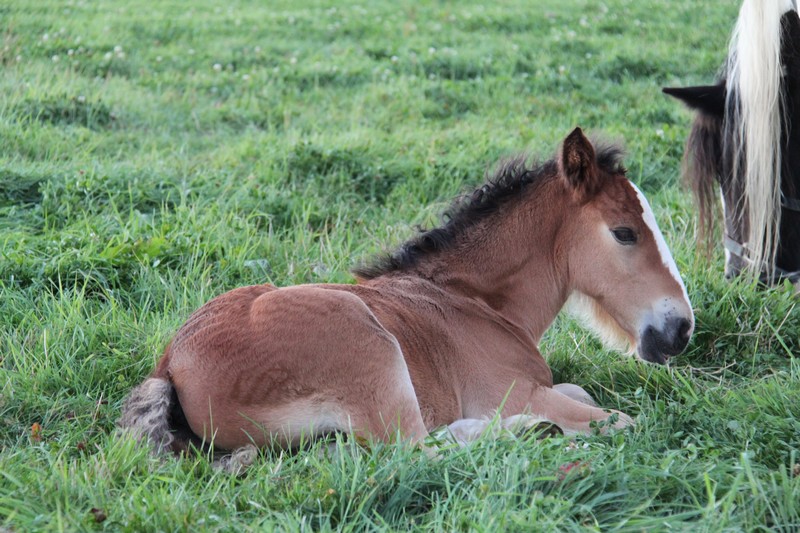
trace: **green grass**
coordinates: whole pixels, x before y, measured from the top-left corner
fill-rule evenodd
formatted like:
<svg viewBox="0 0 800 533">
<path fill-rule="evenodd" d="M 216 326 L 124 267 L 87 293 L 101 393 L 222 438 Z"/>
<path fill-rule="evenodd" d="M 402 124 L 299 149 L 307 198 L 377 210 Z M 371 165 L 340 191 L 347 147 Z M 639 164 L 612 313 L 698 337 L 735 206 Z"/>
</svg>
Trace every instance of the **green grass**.
<svg viewBox="0 0 800 533">
<path fill-rule="evenodd" d="M 386 530 L 567 531 L 571 530 L 796 531 L 800 524 L 800 461 L 800 314 L 788 288 L 760 292 L 746 283 L 724 283 L 719 249 L 709 263 L 697 255 L 692 202 L 679 184 L 680 159 L 691 115 L 660 93 L 660 86 L 709 82 L 722 61 L 739 2 L 542 0 L 494 3 L 300 2 L 142 2 L 11 0 L 0 6 L 0 336 L 0 530 Z M 267 451 L 241 479 L 214 472 L 206 458 L 162 462 L 112 433 L 123 397 L 149 372 L 174 331 L 194 309 L 217 294 L 247 283 L 351 282 L 348 268 L 412 236 L 415 226 L 434 224 L 448 199 L 481 181 L 483 173 L 498 157 L 524 149 L 547 158 L 575 125 L 625 141 L 630 176 L 647 192 L 688 286 L 697 316 L 696 336 L 668 370 L 607 353 L 573 321 L 560 318 L 542 343 L 557 380 L 584 384 L 603 404 L 637 416 L 636 428 L 610 436 L 484 441 L 433 460 L 396 445 L 325 457 L 315 449 L 293 455 Z M 562 466 L 582 462 L 565 477 Z"/>
</svg>

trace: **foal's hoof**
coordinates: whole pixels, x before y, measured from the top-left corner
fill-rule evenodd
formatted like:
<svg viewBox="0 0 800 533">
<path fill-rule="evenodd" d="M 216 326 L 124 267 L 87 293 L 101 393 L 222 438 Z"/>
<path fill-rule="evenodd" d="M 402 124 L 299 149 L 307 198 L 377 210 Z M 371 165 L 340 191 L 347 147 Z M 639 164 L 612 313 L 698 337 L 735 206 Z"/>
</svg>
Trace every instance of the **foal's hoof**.
<svg viewBox="0 0 800 533">
<path fill-rule="evenodd" d="M 626 414 L 616 410 L 609 410 L 611 414 L 610 413 L 609 417 L 598 424 L 601 433 L 606 433 L 610 430 L 618 430 L 635 425 L 633 418 Z M 616 414 L 616 419 L 612 424 L 611 420 Z"/>
<path fill-rule="evenodd" d="M 214 468 L 236 476 L 243 475 L 247 468 L 253 464 L 258 454 L 257 448 L 253 444 L 248 444 L 233 451 L 231 454 L 223 456 L 213 461 L 212 466 Z"/>
<path fill-rule="evenodd" d="M 518 437 L 536 436 L 536 438 L 542 438 L 554 436 L 563 435 L 563 431 L 558 425 L 551 421 L 526 415 L 514 415 L 503 420 L 502 424 L 504 429 L 508 430 Z"/>
</svg>

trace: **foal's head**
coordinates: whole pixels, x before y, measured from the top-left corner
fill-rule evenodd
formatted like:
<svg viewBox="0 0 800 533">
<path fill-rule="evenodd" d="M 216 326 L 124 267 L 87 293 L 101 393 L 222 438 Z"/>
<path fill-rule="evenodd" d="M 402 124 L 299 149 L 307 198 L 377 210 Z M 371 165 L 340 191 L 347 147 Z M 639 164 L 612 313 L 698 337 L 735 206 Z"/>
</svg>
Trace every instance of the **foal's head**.
<svg viewBox="0 0 800 533">
<path fill-rule="evenodd" d="M 639 189 L 625 177 L 625 170 L 615 161 L 599 161 L 593 146 L 578 128 L 566 138 L 559 156 L 559 171 L 569 197 L 569 212 L 559 234 L 560 256 L 566 262 L 571 308 L 585 317 L 605 341 L 618 347 L 627 346 L 636 350 L 641 359 L 662 364 L 686 347 L 694 327 L 694 318 L 685 287 L 647 201 Z"/>
</svg>

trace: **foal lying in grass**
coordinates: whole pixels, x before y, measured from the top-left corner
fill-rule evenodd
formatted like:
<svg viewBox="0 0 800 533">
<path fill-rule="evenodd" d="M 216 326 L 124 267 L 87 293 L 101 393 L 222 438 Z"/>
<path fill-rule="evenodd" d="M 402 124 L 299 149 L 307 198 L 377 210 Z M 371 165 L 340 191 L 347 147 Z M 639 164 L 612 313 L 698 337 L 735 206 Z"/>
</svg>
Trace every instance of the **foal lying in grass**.
<svg viewBox="0 0 800 533">
<path fill-rule="evenodd" d="M 341 431 L 363 438 L 386 440 L 397 434 L 414 443 L 422 442 L 433 428 L 448 425 L 459 441 L 477 437 L 501 406 L 500 417 L 526 425 L 546 418 L 567 433 L 584 433 L 616 413 L 615 428 L 633 423 L 626 414 L 599 409 L 581 387 L 567 384 L 553 386 L 551 372 L 537 347 L 543 333 L 568 301 L 611 345 L 634 348 L 642 359 L 662 364 L 686 347 L 695 323 L 685 287 L 644 195 L 625 177 L 618 148 L 595 148 L 577 128 L 564 141 L 558 157 L 529 169 L 522 157 L 504 162 L 491 180 L 454 205 L 444 226 L 420 234 L 379 264 L 356 271 L 356 285 L 317 284 L 279 288 L 269 285 L 243 287 L 218 296 L 196 311 L 178 331 L 151 376 L 129 394 L 119 425 L 162 450 L 183 451 L 191 444 L 211 444 L 218 449 L 271 446 L 294 447 L 302 440 Z"/>
</svg>

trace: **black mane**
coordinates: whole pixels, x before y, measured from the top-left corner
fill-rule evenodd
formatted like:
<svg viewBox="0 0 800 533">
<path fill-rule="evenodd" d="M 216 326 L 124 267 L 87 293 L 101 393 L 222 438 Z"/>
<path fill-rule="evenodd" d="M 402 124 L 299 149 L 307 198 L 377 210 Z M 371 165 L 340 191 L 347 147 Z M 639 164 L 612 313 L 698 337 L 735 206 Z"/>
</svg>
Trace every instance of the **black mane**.
<svg viewBox="0 0 800 533">
<path fill-rule="evenodd" d="M 557 176 L 558 172 L 556 160 L 552 159 L 545 162 L 528 165 L 528 155 L 520 154 L 500 161 L 486 183 L 469 193 L 457 197 L 442 216 L 443 224 L 439 227 L 427 230 L 420 228 L 419 234 L 400 246 L 394 253 L 384 256 L 373 263 L 353 269 L 353 273 L 362 279 L 372 279 L 391 272 L 407 270 L 417 265 L 422 257 L 447 249 L 453 245 L 457 237 L 466 229 L 496 212 L 503 206 L 521 197 L 521 192 L 536 187 L 542 183 Z M 617 174 L 626 172 L 621 163 L 623 152 L 618 146 L 596 146 L 598 166 L 604 171 Z"/>
</svg>

